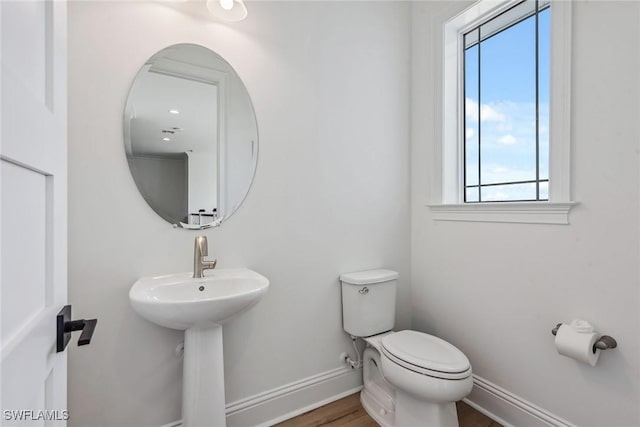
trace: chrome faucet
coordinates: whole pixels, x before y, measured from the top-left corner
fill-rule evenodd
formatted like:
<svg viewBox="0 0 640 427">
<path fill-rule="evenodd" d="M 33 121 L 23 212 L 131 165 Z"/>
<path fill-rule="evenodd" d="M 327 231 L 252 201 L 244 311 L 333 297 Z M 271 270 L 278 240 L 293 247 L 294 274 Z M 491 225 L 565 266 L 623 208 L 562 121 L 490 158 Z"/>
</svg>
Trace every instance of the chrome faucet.
<svg viewBox="0 0 640 427">
<path fill-rule="evenodd" d="M 203 271 L 207 269 L 213 269 L 216 267 L 217 261 L 216 259 L 209 261 L 203 259 L 208 255 L 208 244 L 206 236 L 199 236 L 195 238 L 194 251 L 194 269 L 193 278 L 203 278 Z"/>
</svg>

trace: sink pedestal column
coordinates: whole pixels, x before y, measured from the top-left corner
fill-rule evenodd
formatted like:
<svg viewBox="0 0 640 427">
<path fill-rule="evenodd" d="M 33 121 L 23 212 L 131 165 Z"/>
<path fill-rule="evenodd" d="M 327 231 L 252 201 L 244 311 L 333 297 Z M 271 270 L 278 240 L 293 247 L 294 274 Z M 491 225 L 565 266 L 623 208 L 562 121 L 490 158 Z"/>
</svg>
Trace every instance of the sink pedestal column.
<svg viewBox="0 0 640 427">
<path fill-rule="evenodd" d="M 182 407 L 183 427 L 226 427 L 224 379 L 223 346 L 222 326 L 212 325 L 207 327 L 193 327 L 185 331 L 183 377 L 183 402 Z"/>
</svg>

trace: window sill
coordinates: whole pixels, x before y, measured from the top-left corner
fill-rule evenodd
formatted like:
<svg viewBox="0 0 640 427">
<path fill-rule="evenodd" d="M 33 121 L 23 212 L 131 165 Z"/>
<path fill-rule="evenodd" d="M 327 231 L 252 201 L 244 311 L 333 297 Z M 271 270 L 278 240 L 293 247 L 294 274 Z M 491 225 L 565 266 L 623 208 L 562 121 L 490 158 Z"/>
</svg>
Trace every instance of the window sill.
<svg viewBox="0 0 640 427">
<path fill-rule="evenodd" d="M 494 222 L 507 223 L 552 224 L 569 224 L 569 212 L 576 202 L 501 202 L 497 203 L 477 203 L 455 204 L 439 204 L 427 205 L 431 210 L 433 220 L 442 221 Z"/>
</svg>

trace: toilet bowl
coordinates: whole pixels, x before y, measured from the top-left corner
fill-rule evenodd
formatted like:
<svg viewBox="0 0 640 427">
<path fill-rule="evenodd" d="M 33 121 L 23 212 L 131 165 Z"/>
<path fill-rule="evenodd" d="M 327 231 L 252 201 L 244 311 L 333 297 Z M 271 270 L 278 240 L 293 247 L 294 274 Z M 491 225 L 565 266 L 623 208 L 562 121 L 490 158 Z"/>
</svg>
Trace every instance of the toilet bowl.
<svg viewBox="0 0 640 427">
<path fill-rule="evenodd" d="M 411 330 L 405 330 L 398 332 L 389 332 L 364 338 L 367 344 L 363 357 L 363 389 L 361 393 L 361 402 L 368 414 L 384 427 L 446 426 L 451 427 L 458 426 L 455 402 L 462 399 L 470 393 L 473 383 L 470 364 L 464 354 L 452 345 L 436 337 Z"/>
<path fill-rule="evenodd" d="M 412 330 L 392 331 L 395 308 L 395 290 L 398 273 L 388 270 L 374 270 L 341 275 L 343 302 L 343 327 L 353 337 L 363 338 L 367 344 L 363 357 L 363 389 L 361 393 L 361 401 L 366 411 L 383 427 L 458 427 L 458 422 L 455 403 L 469 394 L 473 385 L 471 366 L 466 356 L 452 344 L 434 336 Z"/>
</svg>

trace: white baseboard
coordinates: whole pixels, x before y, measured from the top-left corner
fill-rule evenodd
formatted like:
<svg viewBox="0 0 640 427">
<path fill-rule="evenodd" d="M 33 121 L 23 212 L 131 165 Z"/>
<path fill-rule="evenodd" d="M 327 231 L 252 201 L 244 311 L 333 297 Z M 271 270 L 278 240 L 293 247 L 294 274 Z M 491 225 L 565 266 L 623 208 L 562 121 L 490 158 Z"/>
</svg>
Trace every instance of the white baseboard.
<svg viewBox="0 0 640 427">
<path fill-rule="evenodd" d="M 246 427 L 250 426 L 267 427 L 316 408 L 354 393 L 362 388 L 362 377 L 361 370 L 355 370 L 345 367 L 341 367 L 281 386 L 265 392 L 231 403 L 227 405 L 227 427 Z"/>
<path fill-rule="evenodd" d="M 269 427 L 297 416 L 313 410 L 346 397 L 359 392 L 362 388 L 362 386 L 359 386 L 352 389 L 343 392 L 320 401 L 311 404 L 305 407 L 296 409 L 285 414 L 281 416 L 275 418 L 271 420 L 257 425 L 257 427 Z"/>
<path fill-rule="evenodd" d="M 362 379 L 361 370 L 355 370 L 345 367 L 341 367 L 306 378 L 242 399 L 228 403 L 225 408 L 228 427 L 247 427 L 251 426 L 266 427 L 286 420 L 357 392 L 362 388 Z M 161 427 L 182 427 L 182 421 L 174 421 Z"/>
<path fill-rule="evenodd" d="M 506 427 L 522 426 L 533 427 L 576 427 L 575 425 L 567 421 L 556 415 L 551 413 L 479 376 L 473 374 L 474 380 L 474 387 L 471 393 L 464 401 L 475 409 L 491 418 Z"/>
<path fill-rule="evenodd" d="M 227 427 L 268 427 L 357 392 L 362 388 L 361 370 L 352 370 L 344 366 L 306 378 L 242 399 L 226 404 Z M 576 427 L 575 425 L 492 383 L 474 374 L 474 387 L 471 393 L 464 401 L 475 409 L 496 421 L 505 427 L 523 426 L 532 427 Z M 175 421 L 161 427 L 182 427 L 181 421 Z"/>
</svg>

